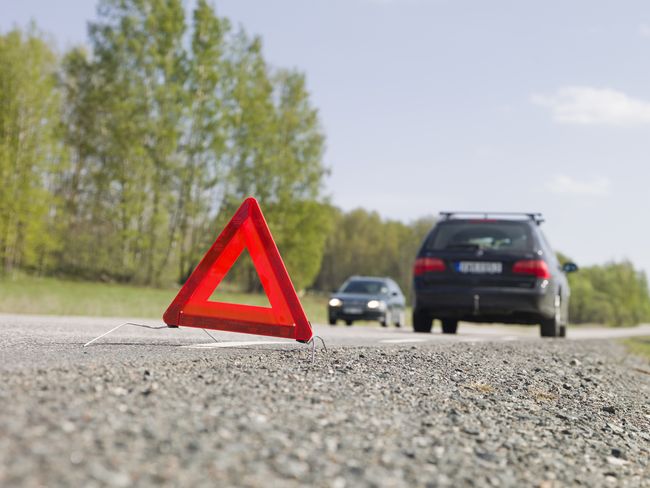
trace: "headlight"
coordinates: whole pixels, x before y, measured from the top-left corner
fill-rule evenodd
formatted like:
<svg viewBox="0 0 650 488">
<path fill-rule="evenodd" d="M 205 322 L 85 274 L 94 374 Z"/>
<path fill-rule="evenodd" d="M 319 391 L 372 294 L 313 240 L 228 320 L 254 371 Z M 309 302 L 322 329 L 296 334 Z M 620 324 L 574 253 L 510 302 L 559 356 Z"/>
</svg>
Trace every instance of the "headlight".
<svg viewBox="0 0 650 488">
<path fill-rule="evenodd" d="M 371 300 L 367 303 L 367 307 L 370 309 L 378 309 L 383 310 L 386 306 L 386 304 L 382 301 L 375 300 Z"/>
<path fill-rule="evenodd" d="M 342 305 L 342 301 L 340 299 L 336 298 L 333 298 L 329 300 L 329 306 L 334 307 L 338 307 Z"/>
</svg>

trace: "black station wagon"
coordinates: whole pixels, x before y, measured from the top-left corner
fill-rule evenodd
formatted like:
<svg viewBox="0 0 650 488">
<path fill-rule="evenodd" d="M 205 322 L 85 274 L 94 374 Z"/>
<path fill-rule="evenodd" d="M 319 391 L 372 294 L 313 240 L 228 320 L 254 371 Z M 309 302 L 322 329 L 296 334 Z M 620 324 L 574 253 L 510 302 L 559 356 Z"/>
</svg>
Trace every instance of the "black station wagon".
<svg viewBox="0 0 650 488">
<path fill-rule="evenodd" d="M 540 324 L 541 337 L 564 337 L 566 333 L 570 292 L 566 274 L 577 270 L 577 266 L 571 262 L 561 265 L 540 228 L 543 220 L 539 213 L 517 214 L 458 212 L 443 212 L 439 221 L 424 240 L 416 259 L 413 271 L 414 296 L 413 323 L 415 332 L 431 332 L 433 318 L 441 321 L 443 333 L 456 334 L 458 321 Z"/>
</svg>

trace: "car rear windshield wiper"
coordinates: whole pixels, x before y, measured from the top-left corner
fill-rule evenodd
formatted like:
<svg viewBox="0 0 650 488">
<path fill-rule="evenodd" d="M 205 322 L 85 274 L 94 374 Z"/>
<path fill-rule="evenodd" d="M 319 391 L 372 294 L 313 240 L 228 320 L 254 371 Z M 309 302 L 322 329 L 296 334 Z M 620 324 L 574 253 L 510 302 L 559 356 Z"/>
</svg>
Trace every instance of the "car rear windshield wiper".
<svg viewBox="0 0 650 488">
<path fill-rule="evenodd" d="M 449 250 L 456 249 L 463 250 L 478 251 L 480 248 L 480 246 L 476 244 L 466 243 L 459 243 L 455 244 L 450 244 L 445 247 L 445 249 Z"/>
</svg>

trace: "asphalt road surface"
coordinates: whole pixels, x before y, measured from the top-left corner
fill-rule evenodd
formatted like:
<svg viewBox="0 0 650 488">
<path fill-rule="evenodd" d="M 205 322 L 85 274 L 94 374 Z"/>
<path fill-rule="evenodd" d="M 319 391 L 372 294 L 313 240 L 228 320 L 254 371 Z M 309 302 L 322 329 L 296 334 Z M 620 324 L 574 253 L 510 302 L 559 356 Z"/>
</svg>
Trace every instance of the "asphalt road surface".
<svg viewBox="0 0 650 488">
<path fill-rule="evenodd" d="M 149 329 L 125 326 L 85 348 L 81 345 L 125 321 L 121 319 L 0 315 L 0 486 L 318 486 L 331 487 L 382 486 L 650 486 L 650 364 L 628 354 L 615 338 L 650 334 L 650 326 L 631 329 L 570 329 L 568 340 L 538 338 L 538 328 L 460 325 L 458 336 L 412 334 L 411 330 L 387 329 L 371 326 L 315 326 L 315 332 L 325 340 L 328 350 L 318 349 L 312 364 L 309 347 L 290 341 L 210 331 L 218 343 L 197 329 Z"/>
</svg>

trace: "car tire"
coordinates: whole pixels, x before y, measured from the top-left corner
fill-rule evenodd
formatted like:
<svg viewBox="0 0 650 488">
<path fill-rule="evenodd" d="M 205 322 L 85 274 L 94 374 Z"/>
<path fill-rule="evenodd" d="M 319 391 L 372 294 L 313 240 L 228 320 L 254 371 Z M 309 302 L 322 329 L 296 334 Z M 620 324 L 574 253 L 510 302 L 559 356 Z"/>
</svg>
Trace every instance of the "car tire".
<svg viewBox="0 0 650 488">
<path fill-rule="evenodd" d="M 382 327 L 386 327 L 390 324 L 391 316 L 390 312 L 388 310 L 383 317 L 383 318 L 380 319 L 379 322 Z"/>
<path fill-rule="evenodd" d="M 345 324 L 348 326 L 352 326 L 353 325 L 353 321 L 351 320 L 345 320 Z"/>
<path fill-rule="evenodd" d="M 443 319 L 441 320 L 442 324 L 442 332 L 445 334 L 456 334 L 457 332 L 458 324 L 458 320 L 452 319 Z"/>
<path fill-rule="evenodd" d="M 415 332 L 420 333 L 430 333 L 432 328 L 433 317 L 429 313 L 422 311 L 418 310 L 414 310 L 412 315 L 413 323 L 413 328 Z"/>
<path fill-rule="evenodd" d="M 406 318 L 404 309 L 397 314 L 397 318 L 394 322 L 395 327 L 399 328 L 405 325 L 405 318 Z"/>
<path fill-rule="evenodd" d="M 566 327 L 562 324 L 561 309 L 561 299 L 560 295 L 556 295 L 554 302 L 554 306 L 555 312 L 552 318 L 542 318 L 540 325 L 540 333 L 541 337 L 565 337 L 566 333 Z"/>
<path fill-rule="evenodd" d="M 560 327 L 560 332 L 559 337 L 565 338 L 566 337 L 567 329 L 569 324 L 568 303 L 565 303 L 561 301 L 561 306 L 562 304 L 561 310 L 565 310 L 561 318 L 562 319 Z"/>
<path fill-rule="evenodd" d="M 560 334 L 560 328 L 554 317 L 550 319 L 542 319 L 540 325 L 540 329 L 541 337 L 558 337 Z"/>
<path fill-rule="evenodd" d="M 334 326 L 336 325 L 337 321 L 335 318 L 329 318 L 329 325 Z"/>
</svg>

